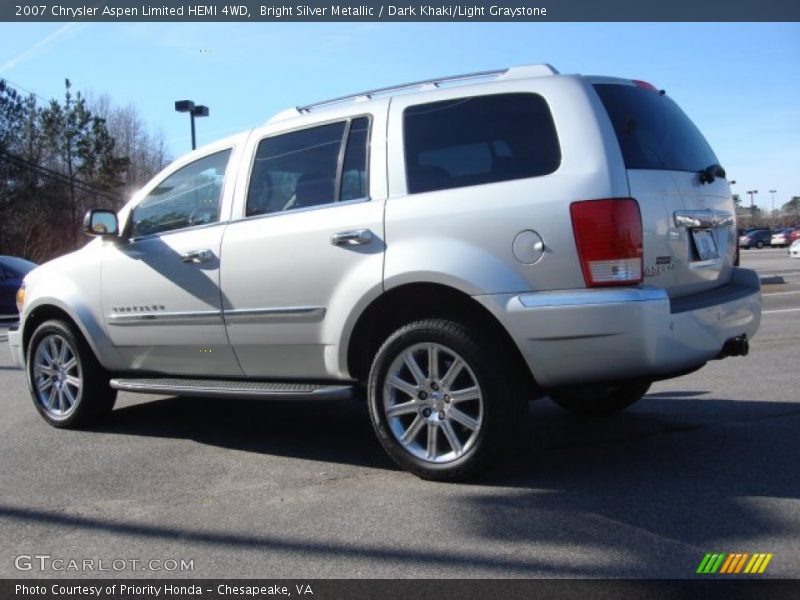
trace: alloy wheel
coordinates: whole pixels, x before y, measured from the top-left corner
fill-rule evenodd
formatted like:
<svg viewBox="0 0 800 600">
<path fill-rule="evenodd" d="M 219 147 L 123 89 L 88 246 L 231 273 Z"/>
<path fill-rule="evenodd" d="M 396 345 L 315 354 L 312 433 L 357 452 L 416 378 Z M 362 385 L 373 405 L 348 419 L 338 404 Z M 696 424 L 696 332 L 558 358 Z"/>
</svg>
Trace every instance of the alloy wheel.
<svg viewBox="0 0 800 600">
<path fill-rule="evenodd" d="M 36 349 L 34 356 L 33 373 L 33 383 L 36 399 L 46 413 L 55 419 L 63 419 L 75 410 L 83 388 L 81 366 L 75 351 L 63 336 L 56 334 L 50 334 L 43 338 Z"/>
<path fill-rule="evenodd" d="M 383 388 L 383 410 L 391 432 L 404 449 L 421 460 L 433 463 L 445 463 L 458 459 L 475 444 L 483 424 L 484 402 L 482 390 L 472 369 L 458 353 L 438 343 L 423 343 L 410 346 L 397 355 L 389 366 Z"/>
</svg>

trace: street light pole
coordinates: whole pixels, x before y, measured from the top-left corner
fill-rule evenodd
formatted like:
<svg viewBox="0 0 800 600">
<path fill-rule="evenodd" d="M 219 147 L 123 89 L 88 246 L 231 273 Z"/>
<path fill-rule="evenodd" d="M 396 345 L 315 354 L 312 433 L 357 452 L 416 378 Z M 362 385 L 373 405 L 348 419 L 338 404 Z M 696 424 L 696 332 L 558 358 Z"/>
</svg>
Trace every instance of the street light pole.
<svg viewBox="0 0 800 600">
<path fill-rule="evenodd" d="M 188 112 L 190 115 L 191 130 L 192 150 L 196 149 L 195 117 L 205 117 L 209 116 L 209 107 L 202 105 L 197 105 L 191 100 L 175 101 L 175 110 L 178 112 Z"/>
<path fill-rule="evenodd" d="M 755 212 L 754 199 L 754 195 L 759 192 L 756 190 L 752 190 L 745 192 L 750 195 L 751 205 L 751 223 L 752 227 L 755 227 Z"/>
<path fill-rule="evenodd" d="M 768 190 L 771 195 L 771 222 L 773 230 L 775 227 L 775 213 L 774 215 L 775 210 L 774 205 L 775 195 L 777 192 L 777 190 Z"/>
</svg>

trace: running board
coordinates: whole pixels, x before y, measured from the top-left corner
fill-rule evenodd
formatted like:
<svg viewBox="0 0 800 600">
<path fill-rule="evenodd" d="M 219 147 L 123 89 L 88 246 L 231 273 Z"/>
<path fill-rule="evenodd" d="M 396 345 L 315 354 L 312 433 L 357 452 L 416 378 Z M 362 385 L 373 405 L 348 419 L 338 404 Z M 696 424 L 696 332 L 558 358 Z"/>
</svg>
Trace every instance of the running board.
<svg viewBox="0 0 800 600">
<path fill-rule="evenodd" d="M 352 395 L 353 386 L 348 384 L 301 383 L 208 379 L 172 378 L 115 378 L 110 381 L 110 386 L 118 390 L 137 393 L 182 396 L 207 397 L 264 398 L 273 399 L 334 399 L 347 398 Z"/>
</svg>

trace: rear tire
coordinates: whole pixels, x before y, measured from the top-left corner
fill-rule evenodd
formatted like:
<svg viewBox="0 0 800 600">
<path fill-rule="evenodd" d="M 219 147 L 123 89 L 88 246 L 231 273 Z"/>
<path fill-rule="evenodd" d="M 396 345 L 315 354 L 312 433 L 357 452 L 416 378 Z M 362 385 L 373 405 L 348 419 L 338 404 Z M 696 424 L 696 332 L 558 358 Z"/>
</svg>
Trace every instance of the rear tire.
<svg viewBox="0 0 800 600">
<path fill-rule="evenodd" d="M 756 243 L 757 250 L 758 249 L 762 249 L 764 247 L 764 243 L 761 241 L 760 241 Z"/>
<path fill-rule="evenodd" d="M 638 401 L 646 394 L 652 382 L 627 382 L 622 384 L 587 385 L 551 390 L 548 394 L 555 403 L 569 412 L 583 416 L 599 416 L 616 413 L 621 411 Z"/>
<path fill-rule="evenodd" d="M 432 319 L 410 323 L 391 334 L 375 355 L 368 382 L 368 401 L 371 420 L 378 439 L 391 458 L 402 468 L 422 478 L 441 481 L 465 480 L 476 475 L 501 454 L 513 452 L 515 435 L 527 407 L 527 387 L 507 349 L 487 335 L 448 320 Z"/>
<path fill-rule="evenodd" d="M 90 347 L 72 324 L 61 320 L 50 320 L 41 324 L 32 335 L 28 348 L 26 362 L 28 381 L 34 404 L 41 415 L 50 425 L 60 428 L 79 428 L 99 421 L 111 411 L 116 399 L 116 391 L 110 387 L 108 374 L 102 369 Z"/>
</svg>

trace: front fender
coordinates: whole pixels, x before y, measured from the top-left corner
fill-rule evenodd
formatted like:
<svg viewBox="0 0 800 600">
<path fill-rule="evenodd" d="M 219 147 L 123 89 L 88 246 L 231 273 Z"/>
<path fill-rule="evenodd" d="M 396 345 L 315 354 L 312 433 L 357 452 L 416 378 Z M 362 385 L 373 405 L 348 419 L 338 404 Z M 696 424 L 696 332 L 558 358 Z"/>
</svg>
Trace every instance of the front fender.
<svg viewBox="0 0 800 600">
<path fill-rule="evenodd" d="M 41 320 L 37 317 L 43 310 L 54 308 L 64 313 L 73 321 L 103 367 L 112 372 L 125 368 L 120 354 L 109 338 L 102 317 L 103 313 L 100 292 L 101 258 L 95 251 L 100 249 L 98 244 L 91 244 L 81 250 L 46 263 L 33 271 L 26 278 L 26 303 L 20 319 L 20 329 L 24 346 L 22 351 L 27 353 L 27 342 L 33 333 L 33 329 Z"/>
</svg>

